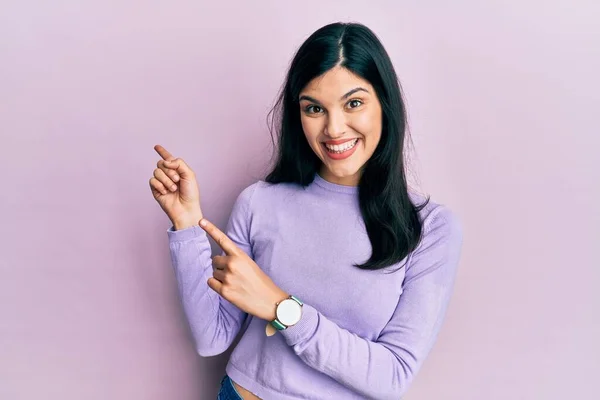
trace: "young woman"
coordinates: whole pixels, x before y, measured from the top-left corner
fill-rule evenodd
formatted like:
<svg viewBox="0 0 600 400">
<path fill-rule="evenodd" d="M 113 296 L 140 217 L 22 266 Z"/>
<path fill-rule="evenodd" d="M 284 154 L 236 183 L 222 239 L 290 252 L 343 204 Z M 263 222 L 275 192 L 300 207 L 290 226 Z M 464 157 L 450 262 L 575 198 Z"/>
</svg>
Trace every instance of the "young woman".
<svg viewBox="0 0 600 400">
<path fill-rule="evenodd" d="M 462 227 L 452 210 L 414 193 L 407 186 L 404 159 L 406 111 L 396 73 L 384 48 L 372 31 L 358 23 L 334 23 L 317 30 L 303 43 L 292 61 L 283 90 L 272 115 L 278 138 L 277 160 L 273 169 L 266 177 L 245 188 L 237 198 L 224 233 L 203 217 L 195 174 L 181 158 L 175 158 L 161 146 L 154 147 L 161 157 L 149 183 L 154 196 L 173 224 L 168 233 L 171 256 L 184 308 L 200 355 L 209 357 L 226 351 L 239 333 L 243 333 L 228 362 L 219 395 L 219 399 L 398 399 L 405 393 L 436 340 L 451 295 L 462 244 Z M 221 255 L 211 258 L 210 235 L 223 250 Z"/>
</svg>

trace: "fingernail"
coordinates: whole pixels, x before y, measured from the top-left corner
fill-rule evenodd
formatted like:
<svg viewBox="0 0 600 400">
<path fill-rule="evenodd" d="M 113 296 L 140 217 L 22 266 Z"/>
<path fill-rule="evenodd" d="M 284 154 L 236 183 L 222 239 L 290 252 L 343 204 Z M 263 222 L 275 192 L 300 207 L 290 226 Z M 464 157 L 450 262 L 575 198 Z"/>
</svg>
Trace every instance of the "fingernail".
<svg viewBox="0 0 600 400">
<path fill-rule="evenodd" d="M 200 225 L 202 226 L 206 226 L 207 223 L 205 219 L 203 219 L 200 221 Z"/>
<path fill-rule="evenodd" d="M 179 179 L 179 178 L 176 174 L 173 178 L 176 183 Z"/>
<path fill-rule="evenodd" d="M 171 190 L 174 191 L 178 188 L 176 187 L 178 186 L 174 185 L 172 187 L 171 185 Z"/>
</svg>

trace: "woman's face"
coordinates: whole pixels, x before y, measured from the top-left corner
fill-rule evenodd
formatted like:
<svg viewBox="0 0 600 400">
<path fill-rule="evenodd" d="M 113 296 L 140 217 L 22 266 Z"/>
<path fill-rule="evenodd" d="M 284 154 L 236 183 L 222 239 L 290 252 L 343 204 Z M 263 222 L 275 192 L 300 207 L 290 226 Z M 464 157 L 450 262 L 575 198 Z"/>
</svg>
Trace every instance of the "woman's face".
<svg viewBox="0 0 600 400">
<path fill-rule="evenodd" d="M 362 167 L 374 152 L 380 140 L 382 127 L 382 115 L 381 106 L 373 88 L 368 82 L 342 67 L 336 67 L 321 76 L 314 79 L 303 89 L 299 96 L 301 121 L 305 135 L 310 146 L 322 162 L 319 174 L 326 180 L 340 185 L 358 186 Z M 329 149 L 326 145 L 338 145 Z"/>
</svg>

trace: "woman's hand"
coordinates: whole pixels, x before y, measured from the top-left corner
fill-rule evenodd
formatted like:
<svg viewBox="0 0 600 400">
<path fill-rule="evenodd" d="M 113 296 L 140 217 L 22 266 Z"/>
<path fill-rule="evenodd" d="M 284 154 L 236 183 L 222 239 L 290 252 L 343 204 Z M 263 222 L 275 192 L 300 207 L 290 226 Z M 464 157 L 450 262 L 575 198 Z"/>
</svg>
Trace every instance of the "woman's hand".
<svg viewBox="0 0 600 400">
<path fill-rule="evenodd" d="M 188 166 L 183 159 L 173 157 L 169 152 L 160 145 L 156 145 L 154 148 L 161 158 L 157 163 L 157 167 L 154 171 L 153 176 L 149 182 L 152 193 L 154 197 L 171 221 L 175 229 L 179 230 L 187 228 L 197 224 L 199 220 L 203 217 L 200 206 L 200 197 L 199 190 L 194 172 Z"/>
<path fill-rule="evenodd" d="M 224 251 L 226 255 L 213 257 L 213 277 L 209 278 L 207 282 L 210 288 L 243 311 L 247 313 L 271 322 L 276 317 L 275 313 L 276 303 L 288 297 L 288 294 L 278 287 L 246 253 L 235 245 L 233 241 L 213 224 L 204 218 L 199 224 L 215 241 Z"/>
</svg>

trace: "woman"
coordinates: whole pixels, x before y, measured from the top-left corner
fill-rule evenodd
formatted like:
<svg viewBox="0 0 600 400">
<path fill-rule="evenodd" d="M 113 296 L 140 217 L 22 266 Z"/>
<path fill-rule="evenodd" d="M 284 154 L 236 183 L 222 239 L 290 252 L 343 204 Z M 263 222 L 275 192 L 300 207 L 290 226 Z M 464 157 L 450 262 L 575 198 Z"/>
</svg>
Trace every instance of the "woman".
<svg viewBox="0 0 600 400">
<path fill-rule="evenodd" d="M 446 207 L 408 191 L 403 158 L 406 116 L 400 88 L 392 63 L 379 40 L 366 26 L 350 23 L 336 23 L 322 27 L 306 40 L 292 61 L 282 93 L 272 116 L 279 137 L 278 156 L 273 170 L 267 176 L 244 189 L 236 200 L 224 233 L 203 218 L 195 175 L 185 162 L 158 146 L 154 147 L 161 156 L 150 182 L 153 195 L 172 222 L 167 234 L 181 298 L 200 356 L 213 356 L 226 351 L 241 330 L 243 334 L 228 363 L 219 395 L 219 399 L 397 399 L 405 393 L 434 343 L 451 296 L 462 240 L 461 226 L 455 215 Z M 210 235 L 224 251 L 211 259 Z"/>
</svg>

